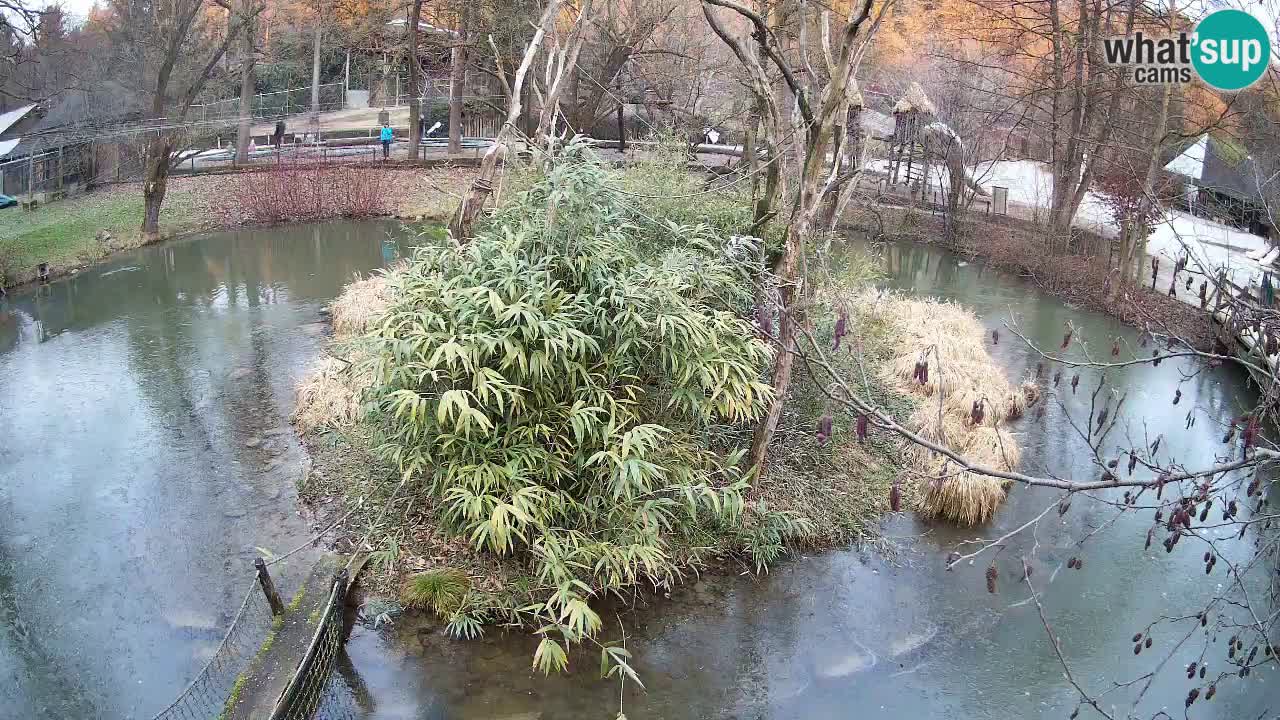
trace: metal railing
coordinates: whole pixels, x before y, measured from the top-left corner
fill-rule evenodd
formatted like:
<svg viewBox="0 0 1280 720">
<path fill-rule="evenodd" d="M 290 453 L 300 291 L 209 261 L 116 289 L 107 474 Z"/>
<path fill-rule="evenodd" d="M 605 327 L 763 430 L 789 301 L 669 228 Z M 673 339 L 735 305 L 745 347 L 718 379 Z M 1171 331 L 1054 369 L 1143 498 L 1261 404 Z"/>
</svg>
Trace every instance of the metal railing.
<svg viewBox="0 0 1280 720">
<path fill-rule="evenodd" d="M 349 578 L 347 569 L 342 569 L 335 576 L 328 599 L 319 616 L 316 630 L 306 651 L 271 714 L 269 720 L 340 720 L 358 716 L 352 689 L 335 672 L 342 663 L 349 663 L 344 654 L 343 612 Z"/>
</svg>

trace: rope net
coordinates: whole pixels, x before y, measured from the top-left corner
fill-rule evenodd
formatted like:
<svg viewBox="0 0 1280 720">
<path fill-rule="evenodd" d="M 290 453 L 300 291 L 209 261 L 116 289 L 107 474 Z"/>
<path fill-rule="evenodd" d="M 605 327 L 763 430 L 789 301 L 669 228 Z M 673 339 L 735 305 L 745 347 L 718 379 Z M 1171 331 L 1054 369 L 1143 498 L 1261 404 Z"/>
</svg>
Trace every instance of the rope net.
<svg viewBox="0 0 1280 720">
<path fill-rule="evenodd" d="M 191 682 L 171 704 L 154 716 L 153 720 L 215 720 L 224 716 L 238 682 L 262 646 L 272 628 L 273 616 L 255 576 L 247 587 L 244 598 L 221 642 L 211 658 Z"/>
</svg>

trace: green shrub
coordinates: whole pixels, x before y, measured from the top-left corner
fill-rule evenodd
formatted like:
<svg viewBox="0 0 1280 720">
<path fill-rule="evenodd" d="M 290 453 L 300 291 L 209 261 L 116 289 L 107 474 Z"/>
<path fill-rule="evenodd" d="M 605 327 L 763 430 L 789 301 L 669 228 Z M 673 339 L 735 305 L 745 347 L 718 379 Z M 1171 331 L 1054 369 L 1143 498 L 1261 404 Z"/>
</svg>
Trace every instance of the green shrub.
<svg viewBox="0 0 1280 720">
<path fill-rule="evenodd" d="M 601 620 L 586 602 L 590 597 L 643 583 L 666 587 L 678 576 L 694 535 L 740 525 L 747 483 L 738 468 L 741 452 L 714 453 L 710 438 L 716 426 L 751 422 L 766 408 L 772 390 L 762 377 L 771 352 L 740 314 L 752 302 L 748 270 L 725 251 L 723 235 L 708 225 L 675 222 L 653 215 L 653 208 L 619 191 L 619 179 L 571 144 L 567 154 L 517 192 L 509 192 L 492 218 L 465 244 L 438 241 L 421 248 L 396 282 L 395 301 L 369 339 L 376 382 L 371 401 L 384 438 L 381 451 L 407 477 L 421 480 L 440 501 L 445 522 L 477 548 L 526 560 L 547 600 L 518 610 L 540 624 L 545 639 L 534 663 L 545 671 L 563 666 L 564 652 L 549 633 L 573 643 L 595 634 Z"/>
<path fill-rule="evenodd" d="M 441 568 L 417 574 L 411 577 L 401 592 L 401 600 L 407 608 L 429 608 L 439 616 L 448 617 L 461 608 L 470 588 L 470 583 L 466 574 L 462 571 L 450 568 Z"/>
</svg>

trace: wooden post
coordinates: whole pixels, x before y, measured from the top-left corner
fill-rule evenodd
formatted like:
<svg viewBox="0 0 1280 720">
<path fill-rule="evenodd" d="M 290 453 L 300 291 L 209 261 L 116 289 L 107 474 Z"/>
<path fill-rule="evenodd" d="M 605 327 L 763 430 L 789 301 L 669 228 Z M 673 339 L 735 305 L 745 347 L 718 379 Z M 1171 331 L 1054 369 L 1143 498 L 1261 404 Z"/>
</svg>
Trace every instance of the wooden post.
<svg viewBox="0 0 1280 720">
<path fill-rule="evenodd" d="M 283 615 L 285 611 L 285 607 L 279 595 L 269 574 L 264 560 L 260 557 L 255 559 L 254 564 L 257 571 L 257 575 L 259 583 L 270 605 L 273 615 L 279 616 Z"/>
<path fill-rule="evenodd" d="M 617 127 L 619 139 L 619 151 L 625 154 L 626 150 L 625 128 L 624 115 L 624 105 L 619 101 L 617 112 Z"/>
</svg>

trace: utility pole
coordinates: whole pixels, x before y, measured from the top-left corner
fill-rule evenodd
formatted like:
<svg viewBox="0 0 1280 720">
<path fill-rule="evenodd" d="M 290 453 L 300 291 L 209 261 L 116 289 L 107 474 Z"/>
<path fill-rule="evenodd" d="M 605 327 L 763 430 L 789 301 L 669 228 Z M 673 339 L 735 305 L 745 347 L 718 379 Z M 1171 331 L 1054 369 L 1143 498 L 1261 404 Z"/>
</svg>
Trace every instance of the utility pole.
<svg viewBox="0 0 1280 720">
<path fill-rule="evenodd" d="M 409 43 L 409 56 L 408 60 L 409 68 L 409 136 L 410 142 L 409 155 L 412 160 L 417 160 L 419 155 L 421 110 L 420 105 L 420 76 L 418 58 L 419 34 L 419 20 L 423 0 L 413 0 L 408 21 Z"/>
</svg>

